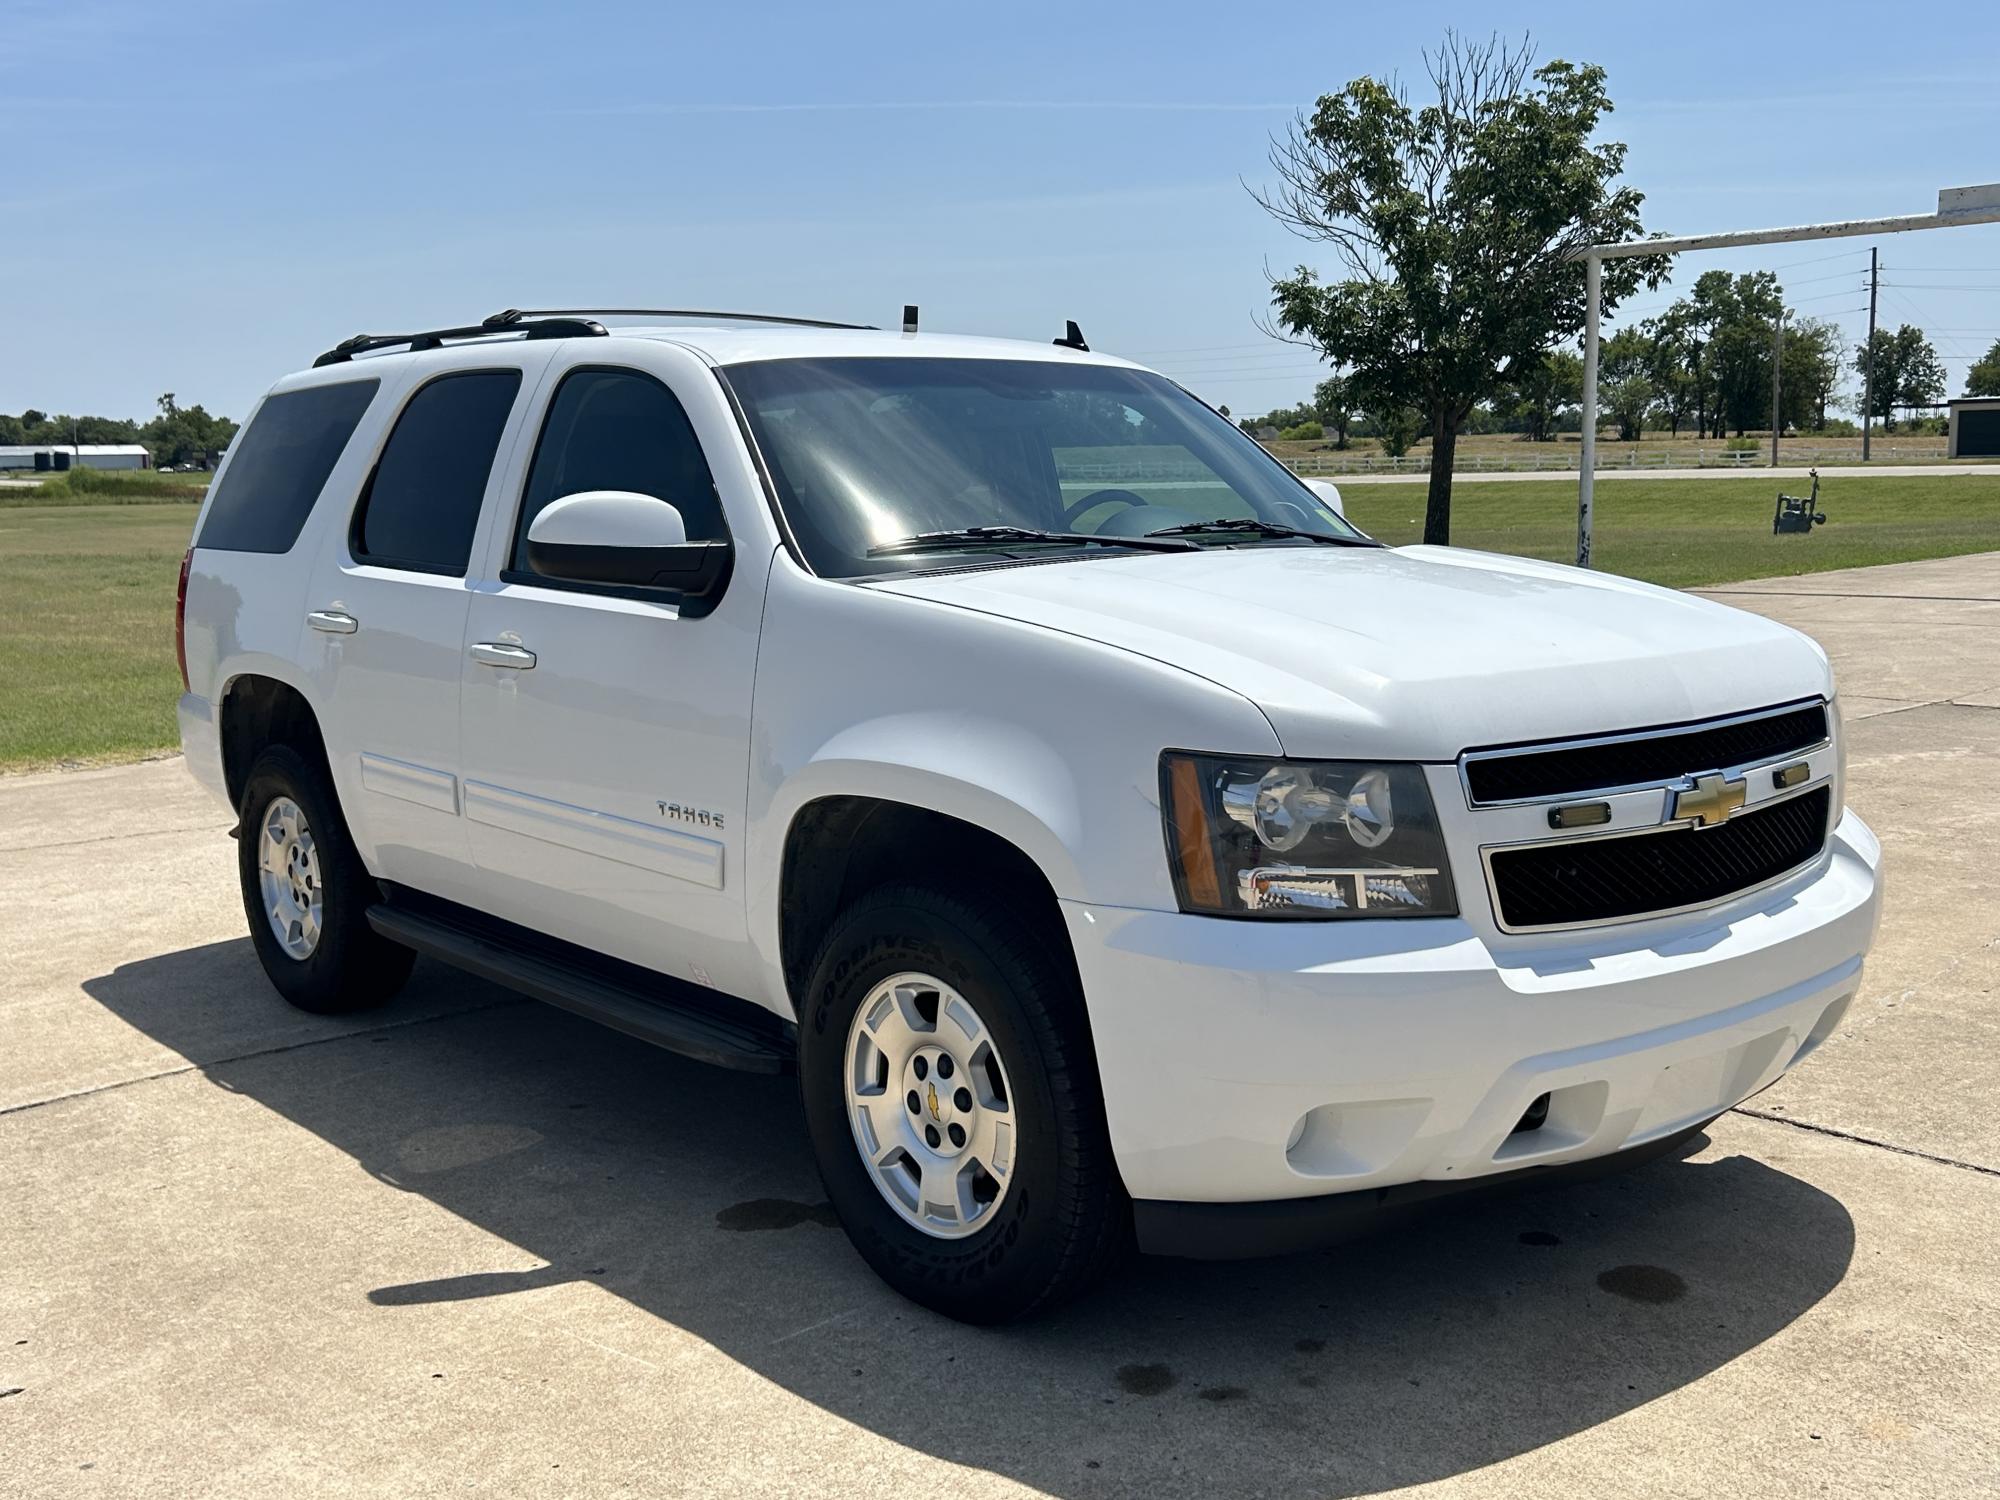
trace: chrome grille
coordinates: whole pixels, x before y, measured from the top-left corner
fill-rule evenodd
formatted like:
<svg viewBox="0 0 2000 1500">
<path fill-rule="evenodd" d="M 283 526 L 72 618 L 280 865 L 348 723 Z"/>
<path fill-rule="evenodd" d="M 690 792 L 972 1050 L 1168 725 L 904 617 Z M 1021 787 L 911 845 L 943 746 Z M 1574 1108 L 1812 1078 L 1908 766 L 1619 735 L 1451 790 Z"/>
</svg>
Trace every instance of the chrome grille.
<svg viewBox="0 0 2000 1500">
<path fill-rule="evenodd" d="M 1776 707 L 1722 720 L 1596 736 L 1556 745 L 1481 748 L 1463 756 L 1464 781 L 1474 806 L 1571 797 L 1612 789 L 1667 781 L 1695 772 L 1739 766 L 1775 759 L 1825 743 L 1829 737 L 1828 708 L 1823 702 Z"/>
<path fill-rule="evenodd" d="M 1708 830 L 1679 824 L 1635 833 L 1530 844 L 1489 851 L 1486 861 L 1501 925 L 1511 930 L 1588 925 L 1654 915 L 1710 904 L 1769 882 L 1815 858 L 1825 843 L 1832 789 L 1824 784 L 1803 793 L 1765 804 Z"/>
</svg>

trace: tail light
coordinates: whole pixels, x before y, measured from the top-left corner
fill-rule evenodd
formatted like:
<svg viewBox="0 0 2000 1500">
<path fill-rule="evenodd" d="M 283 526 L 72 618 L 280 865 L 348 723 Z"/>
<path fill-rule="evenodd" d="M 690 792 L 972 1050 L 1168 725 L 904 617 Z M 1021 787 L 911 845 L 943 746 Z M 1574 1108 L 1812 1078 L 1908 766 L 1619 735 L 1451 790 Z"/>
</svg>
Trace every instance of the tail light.
<svg viewBox="0 0 2000 1500">
<path fill-rule="evenodd" d="M 193 551 L 191 544 L 184 555 L 180 568 L 177 590 L 175 624 L 175 643 L 178 668 L 184 691 L 191 691 L 187 661 L 185 624 L 187 591 Z"/>
</svg>

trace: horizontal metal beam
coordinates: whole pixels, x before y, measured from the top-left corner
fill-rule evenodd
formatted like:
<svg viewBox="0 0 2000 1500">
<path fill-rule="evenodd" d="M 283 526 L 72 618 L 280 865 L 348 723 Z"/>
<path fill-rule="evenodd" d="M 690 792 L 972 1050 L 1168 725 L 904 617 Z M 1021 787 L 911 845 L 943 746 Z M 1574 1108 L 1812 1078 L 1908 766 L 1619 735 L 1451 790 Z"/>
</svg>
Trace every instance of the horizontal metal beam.
<svg viewBox="0 0 2000 1500">
<path fill-rule="evenodd" d="M 1800 226 L 1597 244 L 1575 252 L 1571 258 L 1615 259 L 1667 253 L 1894 233 L 2000 222 L 2000 202 L 1993 201 L 1993 189 L 1950 189 L 1940 193 L 1940 204 L 1965 204 L 1937 213 L 1853 220 Z"/>
</svg>

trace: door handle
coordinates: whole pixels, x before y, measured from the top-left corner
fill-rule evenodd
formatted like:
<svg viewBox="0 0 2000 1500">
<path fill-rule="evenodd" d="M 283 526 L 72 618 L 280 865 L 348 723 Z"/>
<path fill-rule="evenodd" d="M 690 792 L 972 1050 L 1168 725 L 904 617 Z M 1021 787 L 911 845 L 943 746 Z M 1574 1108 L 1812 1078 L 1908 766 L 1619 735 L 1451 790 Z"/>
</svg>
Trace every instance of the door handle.
<svg viewBox="0 0 2000 1500">
<path fill-rule="evenodd" d="M 358 628 L 358 621 L 351 614 L 336 610 L 310 611 L 306 617 L 307 624 L 317 631 L 332 634 L 354 634 Z"/>
<path fill-rule="evenodd" d="M 519 646 L 504 643 L 482 642 L 469 647 L 469 655 L 473 660 L 489 666 L 518 670 L 532 669 L 536 664 L 537 658 L 535 653 Z"/>
</svg>

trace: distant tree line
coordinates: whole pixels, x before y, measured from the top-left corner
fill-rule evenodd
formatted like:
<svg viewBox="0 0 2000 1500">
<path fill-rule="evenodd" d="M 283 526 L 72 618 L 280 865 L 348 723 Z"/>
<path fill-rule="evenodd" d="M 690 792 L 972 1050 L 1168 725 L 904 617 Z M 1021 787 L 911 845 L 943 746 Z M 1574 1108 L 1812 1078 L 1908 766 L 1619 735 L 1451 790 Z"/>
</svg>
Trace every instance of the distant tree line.
<svg viewBox="0 0 2000 1500">
<path fill-rule="evenodd" d="M 0 414 L 0 446 L 144 444 L 156 466 L 190 464 L 222 452 L 233 438 L 239 425 L 230 418 L 212 416 L 199 404 L 182 408 L 171 391 L 157 398 L 158 414 L 146 422 L 85 415 L 51 414 L 31 408 L 16 415 Z"/>
<path fill-rule="evenodd" d="M 1833 413 L 1843 407 L 1861 416 L 1868 345 L 1848 346 L 1841 328 L 1832 321 L 1799 316 L 1784 304 L 1781 287 L 1770 271 L 1735 275 L 1720 270 L 1705 273 L 1662 314 L 1612 334 L 1600 347 L 1599 420 L 1623 441 L 1637 441 L 1647 429 L 1715 438 L 1769 429 L 1774 331 L 1781 313 L 1779 415 L 1785 430 L 1823 433 L 1853 428 Z M 1463 431 L 1516 433 L 1533 442 L 1579 428 L 1583 366 L 1579 353 L 1561 347 L 1521 364 L 1491 396 L 1471 407 Z M 1398 457 L 1421 431 L 1413 410 L 1359 408 L 1351 378 L 1337 375 L 1320 383 L 1310 401 L 1240 422 L 1247 432 L 1276 427 L 1281 437 L 1332 439 L 1332 447 L 1346 449 L 1354 436 L 1377 436 L 1388 454 Z M 1941 404 L 1946 390 L 1945 368 L 1923 330 L 1908 324 L 1875 330 L 1872 417 L 1892 432 L 1900 415 Z M 1967 395 L 2000 395 L 2000 340 L 1968 373 Z"/>
</svg>

